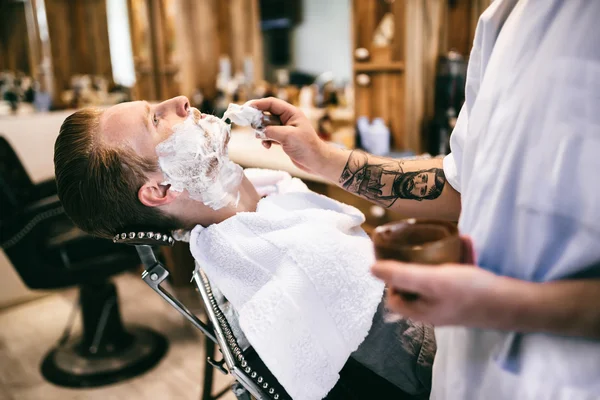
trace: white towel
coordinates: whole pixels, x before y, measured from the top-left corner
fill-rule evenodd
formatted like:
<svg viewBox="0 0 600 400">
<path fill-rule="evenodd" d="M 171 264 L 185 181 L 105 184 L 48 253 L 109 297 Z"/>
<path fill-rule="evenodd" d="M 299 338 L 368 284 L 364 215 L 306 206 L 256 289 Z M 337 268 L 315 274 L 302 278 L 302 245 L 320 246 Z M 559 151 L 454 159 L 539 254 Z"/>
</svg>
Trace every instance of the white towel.
<svg viewBox="0 0 600 400">
<path fill-rule="evenodd" d="M 266 365 L 293 398 L 297 400 L 316 400 L 324 398 L 339 379 L 339 372 L 352 352 L 356 350 L 368 333 L 374 314 L 383 294 L 383 283 L 370 276 L 369 267 L 374 261 L 372 242 L 360 227 L 365 217 L 356 209 L 312 192 L 273 195 L 261 200 L 255 213 L 241 213 L 221 223 L 204 228 L 199 226 L 192 231 L 190 245 L 193 256 L 214 285 L 218 287 L 239 313 L 240 325 L 247 338 Z"/>
<path fill-rule="evenodd" d="M 288 172 L 276 170 L 253 168 L 246 168 L 243 172 L 255 188 L 259 196 L 263 197 L 275 194 L 281 194 L 295 192 L 306 192 L 310 191 L 306 185 L 302 180 L 291 176 Z M 175 240 L 189 243 L 191 231 L 180 229 L 172 232 L 172 235 Z"/>
<path fill-rule="evenodd" d="M 290 174 L 284 171 L 254 168 L 246 168 L 244 171 L 245 176 L 249 179 L 261 197 L 276 194 L 282 194 L 294 192 L 308 192 L 309 190 L 306 184 L 299 179 L 291 176 Z"/>
</svg>

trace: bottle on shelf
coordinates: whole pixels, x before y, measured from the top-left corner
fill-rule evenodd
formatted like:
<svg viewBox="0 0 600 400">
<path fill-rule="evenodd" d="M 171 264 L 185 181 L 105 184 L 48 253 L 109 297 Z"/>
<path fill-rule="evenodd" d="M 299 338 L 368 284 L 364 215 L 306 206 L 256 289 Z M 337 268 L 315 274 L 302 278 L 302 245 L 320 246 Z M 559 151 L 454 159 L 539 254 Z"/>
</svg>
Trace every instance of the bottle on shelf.
<svg viewBox="0 0 600 400">
<path fill-rule="evenodd" d="M 369 139 L 370 122 L 368 117 L 362 116 L 357 119 L 356 127 L 357 133 L 355 143 L 355 147 L 369 151 L 371 145 Z"/>
<path fill-rule="evenodd" d="M 390 131 L 382 118 L 375 118 L 370 128 L 369 133 L 370 138 L 371 146 L 370 152 L 375 155 L 383 156 L 390 153 Z"/>
</svg>

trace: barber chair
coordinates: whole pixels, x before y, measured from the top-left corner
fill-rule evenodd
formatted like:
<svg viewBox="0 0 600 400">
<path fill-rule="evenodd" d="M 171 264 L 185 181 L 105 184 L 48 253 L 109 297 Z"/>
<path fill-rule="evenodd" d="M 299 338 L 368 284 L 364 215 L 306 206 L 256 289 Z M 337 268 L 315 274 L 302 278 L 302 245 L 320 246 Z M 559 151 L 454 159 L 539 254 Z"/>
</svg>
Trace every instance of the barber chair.
<svg viewBox="0 0 600 400">
<path fill-rule="evenodd" d="M 79 288 L 78 304 L 81 310 L 83 331 L 80 337 L 71 339 L 70 328 L 74 314 L 57 346 L 51 349 L 45 357 L 41 366 L 42 375 L 49 381 L 60 386 L 73 387 L 93 387 L 114 383 L 141 374 L 156 365 L 166 353 L 168 346 L 166 338 L 151 330 L 140 327 L 125 328 L 121 320 L 117 292 L 114 284 L 109 280 L 112 276 L 140 265 L 139 258 L 133 248 L 116 246 L 109 240 L 91 237 L 75 227 L 65 214 L 56 194 L 55 182 L 51 181 L 38 185 L 33 184 L 18 158 L 5 138 L 0 137 L 0 246 L 27 286 L 32 289 L 55 289 L 75 286 Z"/>
<path fill-rule="evenodd" d="M 141 278 L 157 293 L 206 336 L 206 353 L 207 357 L 204 372 L 202 400 L 215 400 L 223 396 L 231 388 L 226 388 L 215 395 L 212 394 L 213 378 L 213 367 L 225 374 L 231 374 L 236 380 L 231 389 L 238 399 L 242 400 L 259 399 L 285 400 L 291 398 L 266 367 L 252 348 L 242 351 L 232 331 L 230 326 L 214 296 L 209 280 L 203 272 L 197 268 L 193 274 L 193 281 L 201 297 L 207 313 L 208 324 L 201 320 L 170 293 L 161 286 L 168 278 L 169 272 L 157 259 L 153 250 L 155 246 L 170 246 L 174 245 L 174 240 L 170 234 L 157 232 L 123 232 L 114 237 L 113 242 L 134 245 L 145 269 Z M 215 360 L 215 345 L 218 345 L 223 358 L 219 361 Z"/>
<path fill-rule="evenodd" d="M 160 285 L 167 280 L 169 273 L 157 259 L 152 246 L 172 246 L 175 242 L 170 234 L 158 232 L 121 232 L 112 239 L 114 243 L 134 245 L 145 269 L 141 277 L 150 287 L 206 336 L 206 360 L 204 372 L 202 400 L 215 400 L 226 394 L 228 387 L 213 396 L 213 367 L 224 374 L 231 374 L 235 381 L 230 388 L 239 400 L 292 400 L 289 395 L 251 347 L 245 350 L 241 348 L 221 308 L 223 304 L 219 303 L 214 295 L 210 282 L 198 265 L 191 278 L 202 299 L 208 319 L 208 323 L 203 322 L 183 304 Z M 330 400 L 364 400 L 393 398 L 397 400 L 421 400 L 407 394 L 350 358 L 340 373 L 340 379 L 325 399 Z M 216 344 L 222 356 L 220 361 L 214 360 Z"/>
</svg>

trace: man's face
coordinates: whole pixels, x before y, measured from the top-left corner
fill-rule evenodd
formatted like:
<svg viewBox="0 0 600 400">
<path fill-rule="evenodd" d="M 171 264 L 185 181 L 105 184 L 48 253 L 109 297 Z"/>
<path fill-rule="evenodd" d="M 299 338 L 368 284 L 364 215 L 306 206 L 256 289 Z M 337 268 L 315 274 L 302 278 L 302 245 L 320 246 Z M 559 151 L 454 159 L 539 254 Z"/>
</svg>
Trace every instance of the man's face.
<svg viewBox="0 0 600 400">
<path fill-rule="evenodd" d="M 190 111 L 189 100 L 184 96 L 179 96 L 155 105 L 142 101 L 129 102 L 116 105 L 106 110 L 100 118 L 100 132 L 103 141 L 109 145 L 118 147 L 124 145 L 130 147 L 139 155 L 148 159 L 156 159 L 156 146 L 170 136 L 173 132 L 173 127 L 185 121 Z M 204 118 L 207 116 L 198 112 L 197 118 Z"/>
<path fill-rule="evenodd" d="M 435 172 L 428 171 L 424 171 L 415 175 L 412 179 L 407 182 L 407 189 L 411 194 L 417 198 L 421 198 L 427 195 L 431 189 L 436 185 L 435 176 Z"/>
<path fill-rule="evenodd" d="M 192 200 L 199 201 L 216 210 L 238 201 L 240 183 L 243 177 L 242 169 L 228 159 L 227 148 L 230 136 L 230 126 L 215 116 L 201 114 L 197 109 L 189 107 L 188 99 L 181 96 L 153 106 L 146 102 L 134 102 L 117 105 L 105 111 L 100 120 L 100 132 L 102 139 L 110 146 L 120 147 L 125 146 L 134 150 L 137 155 L 147 160 L 156 160 L 162 172 L 147 176 L 150 182 L 160 182 L 162 187 L 168 187 L 171 192 L 186 192 Z M 157 202 L 141 200 L 145 205 Z"/>
</svg>

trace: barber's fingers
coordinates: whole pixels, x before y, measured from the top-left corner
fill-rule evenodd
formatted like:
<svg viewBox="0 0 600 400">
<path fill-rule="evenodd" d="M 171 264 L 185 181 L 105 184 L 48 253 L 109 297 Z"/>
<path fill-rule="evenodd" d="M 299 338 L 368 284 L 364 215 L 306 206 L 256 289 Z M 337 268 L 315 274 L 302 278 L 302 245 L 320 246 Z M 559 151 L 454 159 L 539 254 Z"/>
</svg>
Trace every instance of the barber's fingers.
<svg viewBox="0 0 600 400">
<path fill-rule="evenodd" d="M 467 264 L 476 264 L 476 255 L 471 237 L 464 235 L 460 235 L 461 243 L 462 263 Z"/>
<path fill-rule="evenodd" d="M 300 112 L 297 108 L 290 104 L 282 100 L 272 97 L 251 101 L 250 105 L 262 111 L 266 111 L 278 116 L 281 120 L 282 124 L 287 124 L 288 122 L 295 114 Z"/>
<path fill-rule="evenodd" d="M 400 293 L 393 290 L 388 290 L 386 298 L 386 307 L 387 309 L 405 317 L 412 318 L 425 322 L 426 317 L 425 317 L 429 309 L 429 305 L 422 297 L 418 297 L 414 300 L 407 301 Z"/>
<path fill-rule="evenodd" d="M 309 168 L 293 159 L 291 159 L 292 163 L 298 168 L 306 172 L 313 173 L 315 173 L 309 169 Z M 273 141 L 267 140 L 263 140 L 261 145 L 267 149 L 270 149 L 274 144 L 279 145 L 280 143 Z"/>
<path fill-rule="evenodd" d="M 289 141 L 294 139 L 294 136 L 298 134 L 298 129 L 294 127 L 290 126 L 269 126 L 265 128 L 264 134 L 266 138 L 277 142 L 285 146 Z"/>
<path fill-rule="evenodd" d="M 384 281 L 390 286 L 401 291 L 421 293 L 426 293 L 431 291 L 434 277 L 432 273 L 434 269 L 421 266 L 415 266 L 410 264 L 406 264 L 394 261 L 385 261 L 378 261 L 372 268 L 373 275 Z"/>
</svg>

